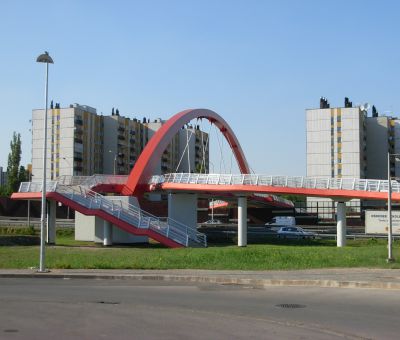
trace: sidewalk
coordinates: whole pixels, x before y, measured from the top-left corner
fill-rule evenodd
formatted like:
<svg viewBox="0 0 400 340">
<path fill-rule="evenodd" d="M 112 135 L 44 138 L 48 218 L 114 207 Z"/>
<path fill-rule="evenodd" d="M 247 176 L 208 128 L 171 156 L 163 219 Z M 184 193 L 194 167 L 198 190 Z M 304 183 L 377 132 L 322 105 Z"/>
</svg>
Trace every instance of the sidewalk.
<svg viewBox="0 0 400 340">
<path fill-rule="evenodd" d="M 109 279 L 148 280 L 178 282 L 207 283 L 249 285 L 258 287 L 279 286 L 301 286 L 347 288 L 363 288 L 386 289 L 400 290 L 400 269 L 374 269 L 353 268 L 349 269 L 320 269 L 304 270 L 282 271 L 242 271 L 198 270 L 179 269 L 175 270 L 97 270 L 83 269 L 79 270 L 55 269 L 48 273 L 38 273 L 34 270 L 26 270 L 0 269 L 0 278 L 52 278 L 75 279 Z"/>
</svg>

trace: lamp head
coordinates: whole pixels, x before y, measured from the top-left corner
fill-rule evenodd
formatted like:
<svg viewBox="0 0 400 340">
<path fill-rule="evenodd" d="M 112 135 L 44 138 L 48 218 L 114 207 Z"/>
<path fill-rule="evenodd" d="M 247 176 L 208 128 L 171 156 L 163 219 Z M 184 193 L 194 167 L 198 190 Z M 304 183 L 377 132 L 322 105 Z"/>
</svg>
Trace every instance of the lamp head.
<svg viewBox="0 0 400 340">
<path fill-rule="evenodd" d="M 54 63 L 52 58 L 50 56 L 48 52 L 46 50 L 45 53 L 38 56 L 36 60 L 37 62 L 44 63 L 49 63 L 53 64 Z"/>
</svg>

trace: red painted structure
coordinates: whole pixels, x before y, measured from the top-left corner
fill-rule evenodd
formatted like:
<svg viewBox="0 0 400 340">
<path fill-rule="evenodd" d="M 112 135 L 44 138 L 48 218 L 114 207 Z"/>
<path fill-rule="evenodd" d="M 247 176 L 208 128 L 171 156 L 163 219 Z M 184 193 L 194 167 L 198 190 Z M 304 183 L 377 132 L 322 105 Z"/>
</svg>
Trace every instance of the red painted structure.
<svg viewBox="0 0 400 340">
<path fill-rule="evenodd" d="M 156 167 L 165 149 L 179 130 L 186 124 L 195 118 L 206 119 L 217 126 L 229 144 L 236 159 L 240 170 L 242 174 L 249 174 L 250 170 L 246 159 L 238 140 L 226 121 L 215 112 L 207 109 L 189 109 L 176 114 L 163 124 L 159 130 L 152 137 L 140 155 L 135 165 L 130 174 L 127 182 L 125 186 L 122 190 L 122 195 L 131 195 L 138 196 L 143 192 L 148 190 L 148 181 L 155 172 Z"/>
<path fill-rule="evenodd" d="M 179 130 L 193 119 L 206 119 L 217 126 L 229 144 L 235 157 L 242 174 L 249 174 L 250 170 L 242 149 L 234 133 L 225 120 L 215 112 L 207 109 L 189 109 L 176 114 L 162 125 L 149 141 L 141 154 L 131 172 L 125 185 L 117 184 L 99 184 L 95 191 L 104 192 L 116 192 L 128 196 L 140 196 L 145 192 L 153 189 L 160 190 L 200 192 L 207 194 L 218 193 L 222 196 L 232 196 L 236 194 L 251 194 L 255 193 L 278 194 L 291 194 L 322 197 L 328 197 L 340 201 L 344 201 L 355 198 L 381 200 L 387 200 L 387 193 L 383 192 L 356 191 L 350 190 L 316 189 L 296 188 L 272 186 L 242 185 L 219 185 L 201 184 L 163 183 L 154 188 L 150 188 L 148 184 L 149 179 L 154 173 L 162 154 Z M 130 225 L 101 210 L 95 209 L 89 209 L 55 192 L 47 192 L 47 198 L 56 200 L 86 215 L 96 215 L 126 231 L 138 235 L 146 235 L 170 247 L 181 247 L 181 245 L 164 236 L 147 229 L 145 230 Z M 40 199 L 42 193 L 28 192 L 12 194 L 12 199 Z M 392 199 L 400 202 L 400 193 L 392 193 Z"/>
<path fill-rule="evenodd" d="M 305 196 L 324 197 L 339 201 L 345 201 L 358 198 L 362 199 L 379 200 L 387 200 L 388 195 L 387 192 L 364 191 L 354 190 L 328 189 L 293 188 L 289 187 L 255 185 L 229 185 L 197 184 L 173 183 L 167 182 L 158 185 L 157 190 L 192 192 L 199 192 L 213 194 L 219 193 L 222 197 L 224 193 L 225 195 L 243 194 L 252 194 L 256 193 L 271 194 L 277 195 L 282 194 L 301 195 Z M 392 200 L 396 201 L 400 201 L 400 193 L 392 192 Z"/>
</svg>

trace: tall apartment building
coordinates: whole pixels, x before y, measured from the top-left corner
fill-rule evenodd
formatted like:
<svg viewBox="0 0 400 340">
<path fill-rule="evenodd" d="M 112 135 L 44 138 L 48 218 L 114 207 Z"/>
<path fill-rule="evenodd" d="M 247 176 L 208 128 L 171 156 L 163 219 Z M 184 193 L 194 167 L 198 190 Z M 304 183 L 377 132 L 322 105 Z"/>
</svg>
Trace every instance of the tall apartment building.
<svg viewBox="0 0 400 340">
<path fill-rule="evenodd" d="M 177 172 L 184 172 L 186 168 L 187 172 L 209 172 L 209 151 L 208 134 L 200 130 L 198 126 L 189 126 L 185 129 L 180 130 L 179 136 L 180 140 L 179 147 L 179 155 L 181 155 L 181 159 L 179 161 L 177 168 Z"/>
<path fill-rule="evenodd" d="M 102 117 L 103 121 L 104 138 L 103 139 L 103 161 L 103 173 L 108 174 L 128 174 L 131 168 L 135 165 L 136 161 L 144 147 L 146 142 L 147 128 L 139 121 L 135 117 L 133 120 L 119 115 L 113 114 L 114 115 Z"/>
<path fill-rule="evenodd" d="M 175 136 L 164 152 L 160 160 L 159 173 L 182 172 L 209 172 L 209 153 L 208 134 L 200 130 L 198 126 L 187 125 L 187 126 L 179 131 Z M 147 132 L 146 138 L 150 139 L 155 132 L 166 122 L 160 119 L 157 119 L 152 122 L 147 121 L 147 122 L 143 124 L 147 129 L 146 134 Z"/>
<path fill-rule="evenodd" d="M 306 110 L 307 129 L 307 176 L 313 177 L 360 178 L 365 178 L 366 170 L 366 120 L 365 112 L 358 107 L 329 108 L 323 107 L 316 109 L 310 109 Z"/>
<path fill-rule="evenodd" d="M 0 186 L 2 186 L 6 185 L 7 181 L 7 172 L 5 171 L 3 171 L 3 167 L 0 166 Z"/>
<path fill-rule="evenodd" d="M 102 156 L 103 152 L 103 126 L 101 117 L 96 114 L 96 109 L 88 106 L 76 104 L 71 105 L 67 108 L 61 108 L 56 103 L 56 107 L 48 110 L 47 123 L 47 177 L 52 180 L 64 175 L 73 175 L 77 176 L 103 172 Z M 43 127 L 45 111 L 42 109 L 32 111 L 32 174 L 35 180 L 41 180 L 43 171 L 43 153 L 44 131 Z"/>
<path fill-rule="evenodd" d="M 129 174 L 144 147 L 152 136 L 165 122 L 159 118 L 153 121 L 133 119 L 121 116 L 117 110 L 108 116 L 97 115 L 96 109 L 88 106 L 76 104 L 71 105 L 67 108 L 60 108 L 58 103 L 55 108 L 51 107 L 48 111 L 47 162 L 47 177 L 52 180 L 63 175 L 88 176 L 96 173 L 103 174 Z M 177 171 L 179 163 L 179 171 L 187 172 L 188 171 L 195 172 L 200 169 L 208 171 L 208 146 L 205 142 L 209 135 L 201 131 L 197 126 L 184 128 L 175 136 L 162 155 L 158 169 L 155 174 L 160 174 Z M 32 172 L 35 180 L 41 180 L 43 171 L 42 164 L 43 137 L 44 139 L 43 127 L 44 109 L 32 111 Z M 193 137 L 189 139 L 189 146 L 185 149 L 187 142 L 184 137 L 189 134 Z M 180 152 L 189 152 L 189 158 L 181 157 Z"/>
<path fill-rule="evenodd" d="M 344 107 L 331 107 L 325 98 L 321 98 L 319 109 L 306 109 L 307 149 L 307 176 L 315 177 L 387 179 L 387 158 L 388 152 L 393 153 L 400 151 L 400 123 L 397 118 L 380 116 L 373 106 L 372 117 L 368 117 L 366 108 L 362 106 L 353 107 L 352 103 L 346 97 Z M 394 160 L 391 166 L 391 172 L 393 176 L 400 173 L 400 164 L 395 165 Z M 333 202 L 325 198 L 308 198 L 306 202 Z M 353 200 L 357 205 L 360 201 Z"/>
</svg>

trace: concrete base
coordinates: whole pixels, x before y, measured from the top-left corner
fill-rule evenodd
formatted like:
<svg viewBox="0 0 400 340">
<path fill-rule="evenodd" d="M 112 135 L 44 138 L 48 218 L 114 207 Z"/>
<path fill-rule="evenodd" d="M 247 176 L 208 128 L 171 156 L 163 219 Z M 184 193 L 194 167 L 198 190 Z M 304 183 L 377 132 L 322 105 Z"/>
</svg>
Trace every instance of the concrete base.
<svg viewBox="0 0 400 340">
<path fill-rule="evenodd" d="M 197 228 L 197 194 L 180 194 L 182 193 L 177 194 L 173 193 L 168 195 L 168 217 L 173 219 L 185 225 L 193 228 Z"/>
<path fill-rule="evenodd" d="M 82 241 L 93 241 L 97 243 L 104 243 L 106 237 L 106 245 L 109 245 L 113 243 L 123 244 L 144 243 L 148 242 L 148 236 L 138 236 L 128 233 L 114 225 L 112 225 L 111 230 L 107 229 L 106 235 L 104 232 L 104 220 L 96 216 L 87 216 L 75 211 L 75 239 Z M 138 202 L 136 197 L 126 196 L 113 196 L 112 198 L 116 200 L 121 200 L 133 205 L 138 206 Z"/>
</svg>

